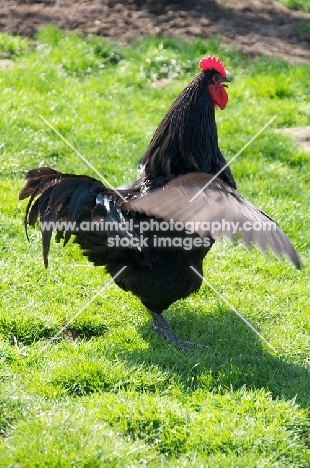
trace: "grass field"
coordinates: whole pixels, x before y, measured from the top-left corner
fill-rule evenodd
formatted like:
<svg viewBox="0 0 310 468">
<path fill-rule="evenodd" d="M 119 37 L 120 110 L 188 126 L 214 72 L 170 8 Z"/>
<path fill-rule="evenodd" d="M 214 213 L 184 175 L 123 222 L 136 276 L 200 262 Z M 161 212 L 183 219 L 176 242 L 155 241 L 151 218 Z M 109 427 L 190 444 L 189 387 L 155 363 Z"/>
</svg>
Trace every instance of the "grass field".
<svg viewBox="0 0 310 468">
<path fill-rule="evenodd" d="M 97 38 L 88 39 L 62 35 L 54 28 L 46 28 L 33 42 L 0 34 L 0 55 L 14 60 L 12 68 L 0 71 L 0 198 L 1 303 L 0 308 L 0 467 L 212 467 L 260 468 L 265 467 L 310 467 L 309 437 L 310 363 L 309 272 L 310 190 L 309 153 L 301 152 L 289 138 L 274 132 L 276 128 L 310 125 L 310 89 L 309 68 L 269 59 L 248 60 L 216 43 L 196 41 L 189 44 L 166 39 L 148 39 L 124 49 Z M 41 119 L 42 114 L 115 186 L 135 179 L 136 166 L 160 120 L 174 99 L 198 71 L 197 64 L 200 58 L 209 54 L 219 55 L 232 76 L 227 110 L 217 112 L 220 146 L 227 160 L 240 150 L 257 131 L 276 114 L 276 120 L 231 164 L 240 193 L 275 219 L 296 246 L 304 267 L 298 272 L 286 261 L 279 262 L 269 253 L 264 257 L 254 249 L 250 251 L 219 241 L 205 260 L 204 277 L 268 340 L 274 350 L 262 342 L 233 311 L 205 283 L 198 293 L 171 306 L 165 315 L 181 338 L 211 346 L 209 350 L 186 353 L 159 341 L 152 330 L 147 312 L 135 297 L 118 289 L 102 269 L 91 267 L 72 242 L 65 248 L 52 242 L 48 272 L 43 267 L 39 230 L 30 229 L 30 243 L 26 241 L 23 226 L 25 202 L 17 202 L 26 169 L 48 164 L 62 171 L 96 175 Z M 163 88 L 152 86 L 160 78 L 172 78 L 171 84 Z"/>
<path fill-rule="evenodd" d="M 300 10 L 302 11 L 309 12 L 310 10 L 310 0 L 279 0 L 279 3 L 283 4 L 286 7 L 292 9 Z"/>
</svg>

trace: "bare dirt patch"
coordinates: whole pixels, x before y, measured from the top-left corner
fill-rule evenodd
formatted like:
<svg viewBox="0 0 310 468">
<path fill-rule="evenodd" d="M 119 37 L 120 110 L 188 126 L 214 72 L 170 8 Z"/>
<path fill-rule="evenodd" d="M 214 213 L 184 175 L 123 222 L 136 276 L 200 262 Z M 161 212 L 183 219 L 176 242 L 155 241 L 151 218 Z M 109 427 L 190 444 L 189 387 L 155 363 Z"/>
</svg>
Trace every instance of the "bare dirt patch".
<svg viewBox="0 0 310 468">
<path fill-rule="evenodd" d="M 78 32 L 86 34 L 93 33 L 102 35 L 120 43 L 127 43 L 139 37 L 150 35 L 165 35 L 180 36 L 184 38 L 200 37 L 207 38 L 217 38 L 228 46 L 249 56 L 267 55 L 280 57 L 296 62 L 307 62 L 310 58 L 310 39 L 309 28 L 310 14 L 288 10 L 280 7 L 270 0 L 261 1 L 243 0 L 236 2 L 221 0 L 123 0 L 2 0 L 0 7 L 0 30 L 15 34 L 31 36 L 46 24 L 55 24 L 62 30 Z"/>
<path fill-rule="evenodd" d="M 282 133 L 292 137 L 295 141 L 297 146 L 304 151 L 309 152 L 310 152 L 310 126 L 306 126 L 302 127 L 296 127 L 277 130 L 278 133 Z"/>
<path fill-rule="evenodd" d="M 13 64 L 14 62 L 12 60 L 8 59 L 0 59 L 0 70 L 4 70 L 10 68 Z"/>
</svg>

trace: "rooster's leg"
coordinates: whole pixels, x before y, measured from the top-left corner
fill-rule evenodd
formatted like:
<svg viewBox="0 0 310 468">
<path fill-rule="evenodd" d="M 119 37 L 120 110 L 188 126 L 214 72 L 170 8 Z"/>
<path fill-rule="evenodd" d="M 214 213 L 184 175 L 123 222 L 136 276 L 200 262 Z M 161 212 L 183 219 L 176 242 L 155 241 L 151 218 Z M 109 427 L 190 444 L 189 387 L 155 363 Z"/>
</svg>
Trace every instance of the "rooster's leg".
<svg viewBox="0 0 310 468">
<path fill-rule="evenodd" d="M 181 340 L 175 333 L 165 318 L 162 314 L 155 313 L 150 310 L 148 311 L 152 317 L 153 321 L 153 325 L 155 330 L 160 338 L 164 339 L 167 343 L 176 345 L 178 347 L 188 349 L 208 349 L 208 346 L 201 345 L 184 341 Z"/>
</svg>

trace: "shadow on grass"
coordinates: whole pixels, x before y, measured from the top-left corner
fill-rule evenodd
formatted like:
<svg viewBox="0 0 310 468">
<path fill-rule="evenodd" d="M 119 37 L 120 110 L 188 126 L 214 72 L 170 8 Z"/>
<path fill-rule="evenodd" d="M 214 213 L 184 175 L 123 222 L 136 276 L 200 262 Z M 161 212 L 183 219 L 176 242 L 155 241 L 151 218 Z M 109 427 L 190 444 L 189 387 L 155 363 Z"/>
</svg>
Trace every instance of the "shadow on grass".
<svg viewBox="0 0 310 468">
<path fill-rule="evenodd" d="M 199 306 L 193 310 L 184 301 L 174 305 L 165 314 L 175 332 L 183 339 L 209 346 L 207 350 L 195 350 L 188 352 L 159 340 L 150 322 L 134 326 L 144 339 L 148 346 L 140 348 L 130 341 L 126 343 L 123 339 L 114 341 L 112 348 L 109 343 L 93 352 L 104 357 L 104 364 L 100 361 L 92 360 L 85 350 L 72 361 L 70 356 L 62 368 L 62 357 L 58 354 L 59 364 L 48 379 L 51 385 L 70 394 L 77 396 L 99 392 L 112 391 L 129 388 L 134 391 L 151 393 L 156 392 L 163 392 L 176 386 L 185 394 L 197 391 L 224 393 L 245 388 L 252 391 L 263 389 L 270 392 L 274 399 L 295 400 L 297 404 L 304 408 L 310 408 L 310 371 L 301 365 L 288 362 L 279 349 L 277 355 L 263 343 L 260 339 L 234 312 L 219 307 L 212 312 L 202 315 L 198 313 Z M 101 328 L 92 329 L 88 326 L 86 335 L 85 324 L 68 330 L 63 337 L 66 341 L 87 340 L 104 336 L 106 329 L 101 322 Z M 36 355 L 29 360 L 36 359 Z"/>
<path fill-rule="evenodd" d="M 149 343 L 149 348 L 143 350 L 129 351 L 124 352 L 118 351 L 129 364 L 135 366 L 139 364 L 159 366 L 172 379 L 177 379 L 185 392 L 203 389 L 210 391 L 221 392 L 230 389 L 235 391 L 244 387 L 254 390 L 263 388 L 271 392 L 273 398 L 294 399 L 300 406 L 308 408 L 310 401 L 310 372 L 304 367 L 287 362 L 280 356 L 275 356 L 246 325 L 230 310 L 220 309 L 215 313 L 199 317 L 188 308 L 180 318 L 176 316 L 169 320 L 174 330 L 179 334 L 180 338 L 191 340 L 190 326 L 194 323 L 194 329 L 202 331 L 198 342 L 210 346 L 210 350 L 196 350 L 187 352 L 160 341 L 153 330 L 150 323 L 141 326 L 141 333 Z"/>
</svg>

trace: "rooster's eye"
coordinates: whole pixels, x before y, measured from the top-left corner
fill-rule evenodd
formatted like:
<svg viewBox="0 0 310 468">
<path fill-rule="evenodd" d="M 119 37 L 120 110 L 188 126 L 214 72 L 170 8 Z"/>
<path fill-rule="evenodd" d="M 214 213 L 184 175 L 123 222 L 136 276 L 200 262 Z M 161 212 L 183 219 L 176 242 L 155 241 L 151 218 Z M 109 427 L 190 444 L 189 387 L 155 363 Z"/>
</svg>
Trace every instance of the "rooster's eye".
<svg viewBox="0 0 310 468">
<path fill-rule="evenodd" d="M 223 77 L 218 73 L 217 73 L 212 77 L 211 82 L 211 83 L 216 84 L 218 85 L 222 83 L 223 79 Z"/>
</svg>

